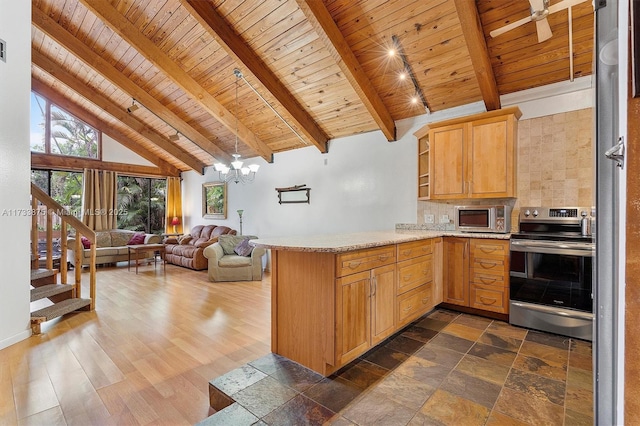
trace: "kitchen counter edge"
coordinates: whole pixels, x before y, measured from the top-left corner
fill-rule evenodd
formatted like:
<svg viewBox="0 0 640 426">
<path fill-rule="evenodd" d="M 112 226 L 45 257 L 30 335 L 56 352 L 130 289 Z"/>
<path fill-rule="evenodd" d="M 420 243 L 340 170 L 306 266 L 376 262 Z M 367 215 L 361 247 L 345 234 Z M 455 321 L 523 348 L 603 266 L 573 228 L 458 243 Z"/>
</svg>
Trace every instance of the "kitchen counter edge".
<svg viewBox="0 0 640 426">
<path fill-rule="evenodd" d="M 257 247 L 261 247 L 273 250 L 310 252 L 321 252 L 338 253 L 384 246 L 388 245 L 441 237 L 479 238 L 484 239 L 510 239 L 510 234 L 482 233 L 474 233 L 454 231 L 397 230 L 395 231 L 380 231 L 338 234 L 279 237 L 268 237 L 250 240 L 250 244 Z"/>
</svg>

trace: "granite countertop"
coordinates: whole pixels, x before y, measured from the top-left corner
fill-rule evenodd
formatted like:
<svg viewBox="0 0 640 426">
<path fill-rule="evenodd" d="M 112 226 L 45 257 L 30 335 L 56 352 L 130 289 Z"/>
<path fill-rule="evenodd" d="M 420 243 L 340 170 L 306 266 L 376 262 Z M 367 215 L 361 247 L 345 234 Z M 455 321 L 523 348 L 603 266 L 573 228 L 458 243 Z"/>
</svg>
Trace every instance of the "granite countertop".
<svg viewBox="0 0 640 426">
<path fill-rule="evenodd" d="M 337 253 L 401 243 L 445 236 L 502 239 L 509 239 L 511 234 L 473 233 L 468 233 L 453 231 L 429 230 L 403 230 L 398 229 L 387 231 L 375 231 L 352 233 L 297 236 L 291 236 L 269 237 L 250 240 L 251 245 L 277 250 L 315 252 L 328 252 Z"/>
</svg>

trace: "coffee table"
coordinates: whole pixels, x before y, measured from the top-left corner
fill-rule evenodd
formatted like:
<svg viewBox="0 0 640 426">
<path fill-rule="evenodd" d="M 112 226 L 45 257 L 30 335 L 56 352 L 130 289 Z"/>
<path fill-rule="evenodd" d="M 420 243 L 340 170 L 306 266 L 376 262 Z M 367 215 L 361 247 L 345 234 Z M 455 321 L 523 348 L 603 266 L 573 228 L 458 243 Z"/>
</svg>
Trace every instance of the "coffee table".
<svg viewBox="0 0 640 426">
<path fill-rule="evenodd" d="M 164 244 L 142 244 L 138 245 L 128 245 L 128 270 L 130 271 L 131 262 L 132 254 L 134 255 L 136 275 L 138 272 L 138 268 L 140 257 L 140 253 L 145 253 L 149 251 L 154 251 L 154 268 L 155 268 L 157 259 L 156 257 L 156 253 L 160 254 L 163 261 L 164 272 L 166 272 L 166 261 L 165 257 L 166 253 Z"/>
</svg>

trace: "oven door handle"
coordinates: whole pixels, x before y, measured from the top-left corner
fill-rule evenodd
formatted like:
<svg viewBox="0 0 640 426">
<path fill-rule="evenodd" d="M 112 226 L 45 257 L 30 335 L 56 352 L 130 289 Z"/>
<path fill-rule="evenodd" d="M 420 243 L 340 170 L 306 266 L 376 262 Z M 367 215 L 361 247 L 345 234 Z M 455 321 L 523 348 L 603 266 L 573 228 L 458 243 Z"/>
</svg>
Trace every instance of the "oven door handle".
<svg viewBox="0 0 640 426">
<path fill-rule="evenodd" d="M 569 243 L 558 242 L 535 241 L 511 240 L 510 247 L 511 251 L 550 254 L 572 255 L 586 257 L 593 257 L 595 250 L 593 244 Z"/>
<path fill-rule="evenodd" d="M 568 313 L 566 310 L 559 310 L 552 307 L 542 305 L 538 305 L 527 303 L 522 303 L 516 302 L 512 300 L 511 303 L 513 305 L 521 308 L 544 313 L 548 313 L 565 317 L 569 318 L 592 321 L 594 320 L 593 314 L 589 313 L 575 312 Z"/>
</svg>

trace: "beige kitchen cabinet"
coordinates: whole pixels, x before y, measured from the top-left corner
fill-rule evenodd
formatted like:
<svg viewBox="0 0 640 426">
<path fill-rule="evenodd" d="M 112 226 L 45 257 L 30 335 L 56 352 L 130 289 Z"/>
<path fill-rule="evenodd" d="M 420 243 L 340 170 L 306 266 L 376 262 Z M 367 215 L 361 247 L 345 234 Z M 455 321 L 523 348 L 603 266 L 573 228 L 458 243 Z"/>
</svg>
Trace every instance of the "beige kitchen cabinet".
<svg viewBox="0 0 640 426">
<path fill-rule="evenodd" d="M 425 200 L 508 198 L 516 196 L 517 119 L 522 115 L 517 107 L 513 107 L 486 113 L 429 124 L 415 133 L 418 140 L 418 198 Z"/>
<path fill-rule="evenodd" d="M 444 268 L 443 275 L 444 287 L 443 298 L 445 303 L 504 314 L 508 314 L 509 284 L 509 240 L 444 237 Z"/>
<path fill-rule="evenodd" d="M 431 310 L 442 296 L 434 295 L 433 288 L 442 288 L 441 269 L 432 262 L 442 257 L 442 238 L 434 238 L 337 253 L 313 251 L 272 250 L 272 352 L 282 355 L 326 376 L 355 359 L 415 319 Z"/>
</svg>

